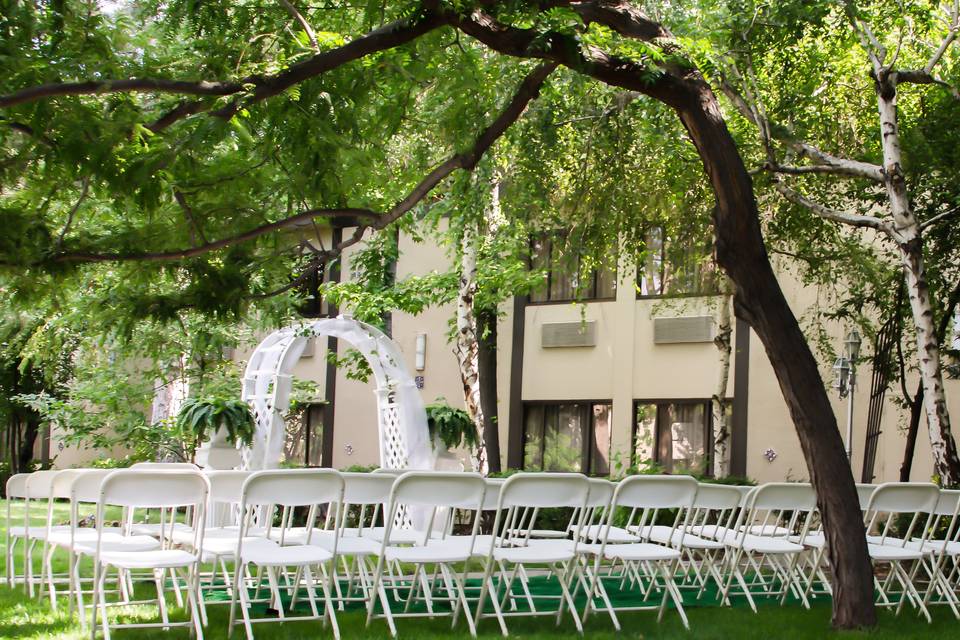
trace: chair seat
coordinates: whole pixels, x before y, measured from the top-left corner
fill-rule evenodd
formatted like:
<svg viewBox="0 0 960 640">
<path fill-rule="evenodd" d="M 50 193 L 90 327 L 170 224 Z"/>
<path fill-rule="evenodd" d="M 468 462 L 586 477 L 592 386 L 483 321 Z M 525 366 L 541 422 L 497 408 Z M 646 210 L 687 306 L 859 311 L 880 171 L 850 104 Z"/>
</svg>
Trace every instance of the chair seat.
<svg viewBox="0 0 960 640">
<path fill-rule="evenodd" d="M 9 536 L 12 538 L 21 538 L 28 537 L 37 540 L 46 540 L 48 533 L 46 526 L 38 525 L 27 528 L 22 526 L 13 526 L 8 529 Z M 69 531 L 71 527 L 68 525 L 58 525 L 51 527 L 51 532 Z M 29 530 L 29 536 L 26 535 Z"/>
<path fill-rule="evenodd" d="M 718 549 L 725 548 L 724 544 L 718 541 L 701 537 L 689 532 L 685 533 L 678 529 L 663 525 L 654 525 L 641 528 L 634 528 L 640 535 L 654 542 L 675 547 L 684 547 L 694 549 Z"/>
<path fill-rule="evenodd" d="M 531 529 L 528 534 L 527 530 L 514 530 L 509 533 L 514 537 L 522 538 L 527 536 L 532 539 L 559 539 L 568 537 L 568 533 L 564 531 L 545 529 Z"/>
<path fill-rule="evenodd" d="M 159 549 L 151 551 L 111 551 L 100 554 L 101 564 L 127 569 L 171 568 L 189 566 L 197 561 L 197 556 L 186 551 L 167 549 Z"/>
<path fill-rule="evenodd" d="M 620 544 L 636 542 L 641 542 L 640 538 L 622 527 L 599 525 L 592 525 L 581 529 L 581 539 L 593 541 L 602 541 L 605 536 L 608 543 Z"/>
<path fill-rule="evenodd" d="M 72 545 L 77 546 L 95 544 L 97 540 L 98 536 L 97 530 L 92 528 L 83 528 L 75 530 L 72 536 L 68 527 L 67 530 L 53 532 L 45 539 L 52 545 L 68 548 Z M 116 541 L 131 538 L 131 536 L 124 536 L 122 530 L 116 527 L 103 527 L 103 543 Z M 158 545 L 157 540 L 149 536 L 132 536 L 134 538 L 146 538 Z"/>
<path fill-rule="evenodd" d="M 793 532 L 788 528 L 777 525 L 766 524 L 764 525 L 754 525 L 747 527 L 741 527 L 741 531 L 746 530 L 748 534 L 758 536 L 787 537 Z"/>
<path fill-rule="evenodd" d="M 469 548 L 469 540 L 464 541 L 443 541 L 422 546 L 390 546 L 385 549 L 385 558 L 389 561 L 398 561 L 404 563 L 419 564 L 464 562 L 473 556 Z"/>
<path fill-rule="evenodd" d="M 672 548 L 650 543 L 632 543 L 634 544 L 612 545 L 608 545 L 604 552 L 605 559 L 618 559 L 632 561 L 636 560 L 641 561 L 659 561 L 676 559 L 680 557 L 680 552 Z"/>
<path fill-rule="evenodd" d="M 561 550 L 565 550 L 574 551 L 574 542 L 569 540 L 545 539 L 529 540 L 529 545 L 544 550 L 552 547 Z M 575 548 L 577 554 L 598 555 L 603 543 L 585 542 L 580 541 Z"/>
<path fill-rule="evenodd" d="M 101 557 L 104 553 L 117 552 L 149 552 L 161 548 L 161 543 L 153 537 L 147 536 L 117 536 L 104 536 L 100 543 Z M 97 542 L 95 536 L 93 539 L 75 543 L 72 550 L 77 554 L 88 555 L 95 555 L 97 547 Z"/>
<path fill-rule="evenodd" d="M 202 548 L 205 557 L 217 557 L 234 558 L 238 542 L 237 537 L 232 538 L 220 537 L 216 537 L 209 539 L 205 538 L 202 544 Z M 243 543 L 245 548 L 249 546 L 258 545 L 268 546 L 272 548 L 276 548 L 280 546 L 275 542 L 262 537 L 251 536 L 244 538 Z"/>
<path fill-rule="evenodd" d="M 213 527 L 207 528 L 204 532 L 204 543 L 210 540 L 222 538 L 236 541 L 239 533 L 239 527 L 235 526 L 227 526 L 225 527 Z M 194 532 L 192 528 L 187 527 L 174 529 L 170 538 L 174 542 L 179 544 L 190 545 L 195 542 Z M 254 537 L 263 538 L 266 533 L 266 528 L 250 528 L 247 532 L 249 536 Z"/>
<path fill-rule="evenodd" d="M 918 560 L 930 555 L 933 551 L 929 549 L 924 549 L 904 547 L 900 547 L 889 545 L 868 544 L 868 552 L 872 560 L 885 561 L 893 561 Z"/>
<path fill-rule="evenodd" d="M 531 564 L 565 562 L 575 557 L 572 542 L 564 540 L 549 541 L 545 540 L 538 543 L 531 542 L 528 546 L 520 547 L 503 547 L 494 549 L 493 555 L 496 560 L 508 562 L 514 564 Z"/>
<path fill-rule="evenodd" d="M 307 539 L 309 534 L 310 544 L 321 537 L 333 537 L 334 533 L 333 531 L 316 528 L 309 529 L 305 527 L 292 527 L 285 529 L 279 528 L 271 530 L 268 538 L 279 543 L 282 537 L 284 545 L 301 545 L 308 544 Z"/>
<path fill-rule="evenodd" d="M 403 545 L 401 544 L 419 544 L 423 542 L 424 538 L 424 531 L 420 531 L 413 529 L 406 529 L 394 528 L 391 532 L 389 544 Z M 364 537 L 374 540 L 378 542 L 382 542 L 385 534 L 385 527 L 373 527 L 364 531 Z M 438 538 L 439 534 L 431 531 L 430 538 Z"/>
<path fill-rule="evenodd" d="M 800 553 L 806 550 L 804 546 L 783 538 L 739 534 L 729 531 L 727 535 L 726 543 L 733 548 L 740 548 L 748 552 L 766 554 L 789 554 Z"/>
<path fill-rule="evenodd" d="M 381 548 L 381 543 L 365 537 L 347 536 L 337 539 L 337 552 L 339 555 L 362 556 L 378 554 Z M 332 552 L 335 537 L 326 535 L 314 537 L 311 541 L 311 545 L 320 547 Z"/>
<path fill-rule="evenodd" d="M 174 523 L 172 527 L 168 522 L 161 527 L 161 523 L 135 523 L 130 526 L 131 533 L 138 535 L 148 535 L 158 537 L 162 535 L 170 537 L 171 532 L 180 531 L 193 532 L 192 528 L 182 523 Z"/>
<path fill-rule="evenodd" d="M 304 566 L 322 563 L 330 560 L 333 556 L 331 552 L 320 547 L 311 545 L 291 546 L 285 546 L 261 544 L 254 544 L 241 548 L 241 555 L 244 562 L 250 563 L 262 566 Z"/>
<path fill-rule="evenodd" d="M 787 538 L 790 542 L 797 544 L 802 544 L 807 547 L 818 549 L 823 549 L 826 545 L 825 535 L 821 532 L 812 532 L 803 537 L 795 535 L 792 535 Z"/>
<path fill-rule="evenodd" d="M 922 543 L 924 548 L 935 553 L 945 553 L 950 556 L 955 556 L 960 555 L 960 541 L 949 541 L 933 539 Z M 921 543 L 920 539 L 915 539 L 907 543 L 908 548 L 918 548 Z"/>
</svg>

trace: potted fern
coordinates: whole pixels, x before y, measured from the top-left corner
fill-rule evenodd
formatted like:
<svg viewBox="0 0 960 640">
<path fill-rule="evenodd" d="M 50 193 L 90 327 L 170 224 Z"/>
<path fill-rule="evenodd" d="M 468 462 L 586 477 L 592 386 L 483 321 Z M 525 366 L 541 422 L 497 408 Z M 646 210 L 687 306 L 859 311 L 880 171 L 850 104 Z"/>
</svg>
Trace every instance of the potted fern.
<svg viewBox="0 0 960 640">
<path fill-rule="evenodd" d="M 197 450 L 197 462 L 203 466 L 209 466 L 217 468 L 230 468 L 240 461 L 237 445 L 252 446 L 256 426 L 254 417 L 247 403 L 237 398 L 225 398 L 208 396 L 186 399 L 178 414 L 177 425 L 181 432 L 192 436 L 194 442 L 200 445 Z"/>
<path fill-rule="evenodd" d="M 452 451 L 462 448 L 468 449 L 472 455 L 480 445 L 480 435 L 469 415 L 466 411 L 452 407 L 445 403 L 438 402 L 425 407 L 427 415 L 427 424 L 432 442 L 435 449 L 443 448 L 438 457 L 448 459 L 451 463 L 457 459 Z"/>
</svg>

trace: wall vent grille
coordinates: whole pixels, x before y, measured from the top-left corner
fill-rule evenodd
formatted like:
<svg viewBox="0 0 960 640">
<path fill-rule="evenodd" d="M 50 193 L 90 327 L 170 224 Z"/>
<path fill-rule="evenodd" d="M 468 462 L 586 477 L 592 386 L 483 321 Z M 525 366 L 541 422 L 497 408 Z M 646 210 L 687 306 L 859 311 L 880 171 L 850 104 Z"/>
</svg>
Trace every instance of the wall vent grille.
<svg viewBox="0 0 960 640">
<path fill-rule="evenodd" d="M 654 344 L 700 343 L 713 341 L 715 329 L 713 316 L 692 316 L 689 317 L 654 318 Z"/>
<path fill-rule="evenodd" d="M 596 321 L 574 322 L 544 323 L 541 328 L 541 347 L 546 348 L 585 347 L 592 347 L 596 345 Z"/>
</svg>

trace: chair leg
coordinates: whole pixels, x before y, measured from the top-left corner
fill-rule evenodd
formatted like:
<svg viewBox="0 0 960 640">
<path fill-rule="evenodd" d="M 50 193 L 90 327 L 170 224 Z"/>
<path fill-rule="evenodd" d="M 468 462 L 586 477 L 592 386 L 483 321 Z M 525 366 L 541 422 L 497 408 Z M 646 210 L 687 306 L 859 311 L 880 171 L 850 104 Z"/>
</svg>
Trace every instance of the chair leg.
<svg viewBox="0 0 960 640">
<path fill-rule="evenodd" d="M 340 640 L 340 632 L 335 609 L 331 595 L 329 583 L 333 580 L 335 584 L 335 571 L 330 571 L 330 578 L 320 581 L 322 591 L 324 599 L 324 603 L 326 614 L 330 621 L 333 634 L 335 640 Z M 312 585 L 310 588 L 312 595 Z"/>
<path fill-rule="evenodd" d="M 198 579 L 192 577 L 190 568 L 184 569 L 184 577 L 189 605 L 191 620 L 193 624 L 192 629 L 196 636 L 197 640 L 203 640 L 203 626 L 201 623 L 201 613 L 199 603 L 199 592 Z M 197 574 L 199 573 L 199 563 L 194 569 Z"/>
<path fill-rule="evenodd" d="M 163 629 L 169 632 L 169 619 L 164 592 L 164 584 L 165 570 L 161 569 L 153 569 L 154 581 L 157 594 L 157 600 L 162 622 L 164 623 Z"/>
</svg>

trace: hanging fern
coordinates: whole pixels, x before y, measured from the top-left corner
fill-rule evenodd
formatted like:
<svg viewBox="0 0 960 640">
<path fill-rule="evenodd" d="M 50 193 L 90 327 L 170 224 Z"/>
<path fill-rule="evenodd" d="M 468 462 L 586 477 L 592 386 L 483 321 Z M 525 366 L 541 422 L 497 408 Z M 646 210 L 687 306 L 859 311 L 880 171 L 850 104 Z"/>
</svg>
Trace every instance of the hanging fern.
<svg viewBox="0 0 960 640">
<path fill-rule="evenodd" d="M 234 398 L 228 399 L 212 397 L 186 399 L 177 417 L 177 426 L 183 433 L 192 433 L 198 443 L 203 441 L 207 435 L 223 428 L 226 432 L 228 442 L 232 444 L 241 443 L 247 446 L 252 445 L 255 429 L 255 419 L 246 402 Z"/>
<path fill-rule="evenodd" d="M 444 403 L 436 403 L 427 406 L 426 409 L 431 440 L 435 443 L 439 442 L 446 448 L 450 450 L 464 447 L 474 451 L 480 444 L 480 435 L 469 415 L 466 411 L 454 408 Z"/>
</svg>

